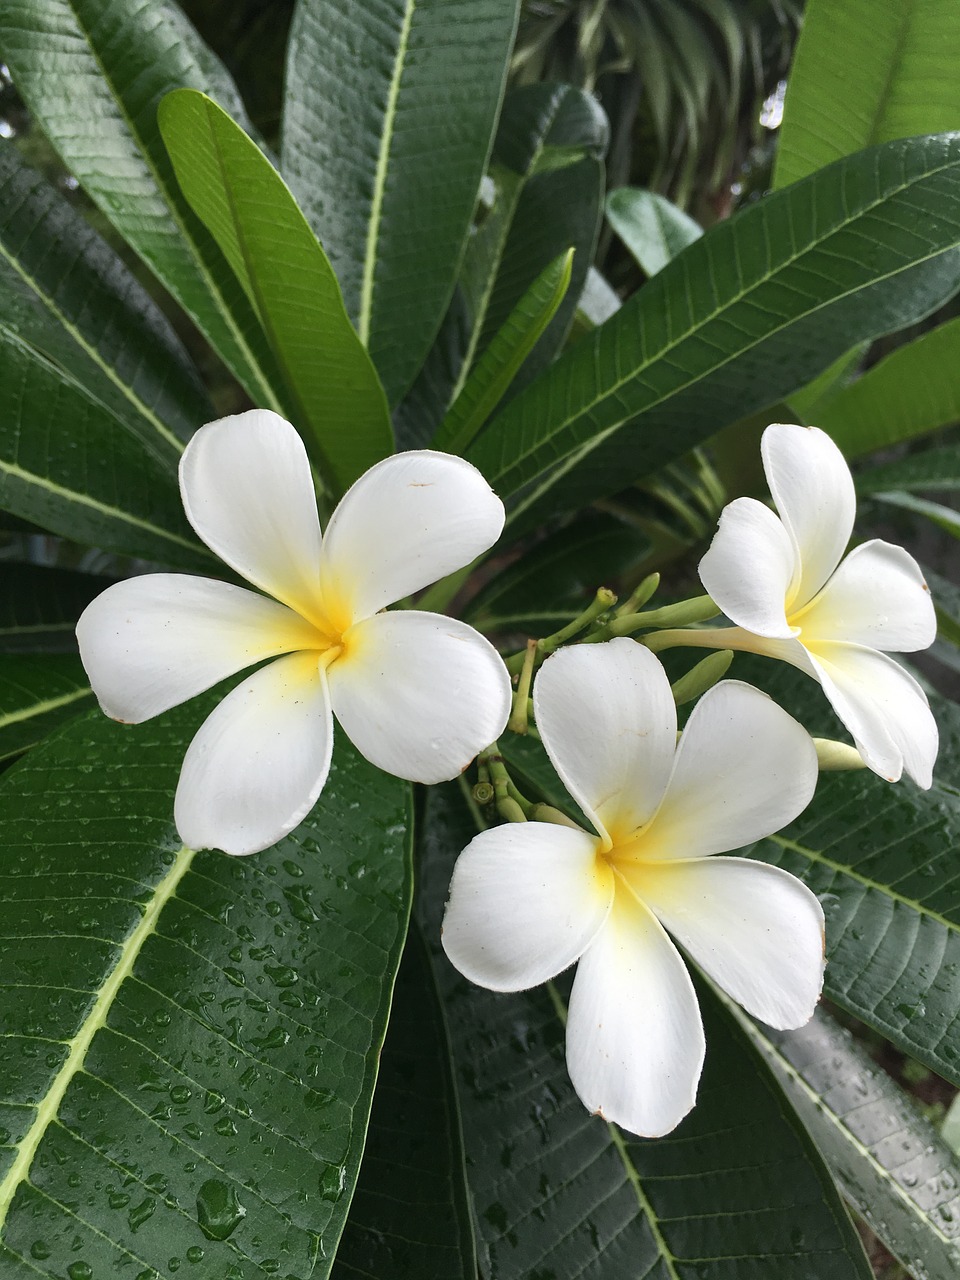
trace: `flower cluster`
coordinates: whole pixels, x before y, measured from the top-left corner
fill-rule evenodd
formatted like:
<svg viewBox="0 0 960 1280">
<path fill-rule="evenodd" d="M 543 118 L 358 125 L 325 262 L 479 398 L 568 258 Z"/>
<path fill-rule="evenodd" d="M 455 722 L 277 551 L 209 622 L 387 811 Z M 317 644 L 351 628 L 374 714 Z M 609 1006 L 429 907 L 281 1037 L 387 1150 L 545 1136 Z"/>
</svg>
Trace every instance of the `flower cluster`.
<svg viewBox="0 0 960 1280">
<path fill-rule="evenodd" d="M 789 662 L 818 680 L 868 766 L 893 782 L 904 772 L 929 787 L 937 748 L 936 726 L 920 686 L 886 651 L 922 649 L 935 636 L 934 610 L 919 568 L 903 549 L 874 540 L 843 558 L 855 516 L 853 481 L 837 446 L 816 429 L 776 424 L 763 434 L 763 462 L 779 516 L 747 497 L 729 504 L 700 569 L 703 585 L 733 626 L 662 631 L 567 647 L 545 659 L 533 685 L 534 719 L 550 761 L 589 825 L 532 820 L 482 830 L 456 861 L 443 927 L 442 947 L 462 974 L 493 991 L 515 991 L 538 985 L 577 963 L 567 1023 L 567 1059 L 572 1081 L 586 1107 L 638 1134 L 657 1135 L 670 1131 L 694 1104 L 705 1050 L 696 992 L 678 945 L 713 983 L 752 1015 L 779 1029 L 803 1025 L 820 998 L 824 961 L 823 915 L 817 899 L 796 877 L 761 861 L 725 855 L 774 833 L 802 813 L 817 785 L 818 755 L 807 731 L 765 695 L 744 683 L 724 681 L 706 690 L 679 736 L 674 694 L 654 650 L 677 645 L 749 650 Z M 119 582 L 88 606 L 77 627 L 83 661 L 104 711 L 127 723 L 146 720 L 254 664 L 263 663 L 214 708 L 187 749 L 175 802 L 175 821 L 186 845 L 247 855 L 270 846 L 298 825 L 316 803 L 330 768 L 334 716 L 362 755 L 389 773 L 426 784 L 454 778 L 505 730 L 514 697 L 507 668 L 491 643 L 461 621 L 415 609 L 384 610 L 472 561 L 495 544 L 504 524 L 504 508 L 475 467 L 431 450 L 402 453 L 375 465 L 350 488 L 321 533 L 309 461 L 295 429 L 272 413 L 255 410 L 203 426 L 185 450 L 179 474 L 186 515 L 206 545 L 254 588 L 173 573 Z M 516 695 L 525 725 L 530 663 Z M 618 621 L 640 630 L 640 613 Z"/>
</svg>

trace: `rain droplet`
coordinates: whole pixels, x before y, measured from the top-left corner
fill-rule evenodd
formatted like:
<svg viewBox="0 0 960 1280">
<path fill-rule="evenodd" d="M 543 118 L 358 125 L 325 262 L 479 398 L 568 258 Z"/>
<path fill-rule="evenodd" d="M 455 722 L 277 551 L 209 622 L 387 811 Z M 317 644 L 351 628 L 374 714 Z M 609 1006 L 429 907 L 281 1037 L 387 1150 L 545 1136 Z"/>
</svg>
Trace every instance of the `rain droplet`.
<svg viewBox="0 0 960 1280">
<path fill-rule="evenodd" d="M 197 1198 L 197 1218 L 200 1229 L 209 1240 L 224 1240 L 229 1237 L 246 1214 L 246 1209 L 240 1204 L 235 1190 L 223 1182 L 214 1179 L 207 1181 L 200 1187 Z"/>
<path fill-rule="evenodd" d="M 93 1274 L 92 1268 L 85 1261 L 75 1261 L 67 1267 L 67 1274 L 70 1280 L 92 1280 Z"/>
<path fill-rule="evenodd" d="M 143 1200 L 129 1211 L 128 1220 L 131 1231 L 136 1232 L 153 1214 L 156 1208 L 156 1200 L 152 1197 Z"/>
</svg>

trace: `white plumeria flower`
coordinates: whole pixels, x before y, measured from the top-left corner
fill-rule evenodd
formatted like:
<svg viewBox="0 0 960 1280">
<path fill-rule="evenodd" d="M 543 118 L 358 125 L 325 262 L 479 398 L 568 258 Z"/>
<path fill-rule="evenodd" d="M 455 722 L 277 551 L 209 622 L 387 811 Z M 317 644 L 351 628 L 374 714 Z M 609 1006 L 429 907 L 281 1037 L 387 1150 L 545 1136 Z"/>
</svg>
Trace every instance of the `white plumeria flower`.
<svg viewBox="0 0 960 1280">
<path fill-rule="evenodd" d="M 502 825 L 480 833 L 461 854 L 454 871 L 441 940 L 451 961 L 468 979 L 496 991 L 517 991 L 544 982 L 579 960 L 568 1011 L 565 1054 L 573 1085 L 587 1108 L 635 1133 L 656 1137 L 672 1130 L 693 1105 L 704 1056 L 703 1028 L 692 980 L 667 930 L 715 982 L 749 1012 L 776 1028 L 794 1028 L 810 1019 L 822 988 L 823 914 L 815 896 L 796 878 L 771 864 L 715 855 L 769 835 L 802 812 L 814 792 L 818 767 L 811 739 L 791 717 L 762 693 L 740 682 L 723 682 L 702 697 L 676 746 L 677 713 L 666 674 L 653 654 L 630 639 L 615 639 L 607 644 L 564 649 L 544 663 L 533 692 L 537 725 L 550 760 L 595 831 L 535 822 Z"/>
<path fill-rule="evenodd" d="M 381 612 L 386 606 L 470 563 L 497 540 L 504 523 L 504 507 L 477 469 L 461 459 L 429 450 L 398 454 L 373 466 L 346 493 L 321 536 L 310 465 L 301 439 L 291 425 L 269 411 L 253 410 L 203 426 L 186 447 L 179 470 L 185 513 L 199 536 L 226 563 L 271 598 L 224 582 L 173 573 L 133 578 L 110 587 L 82 613 L 77 629 L 83 663 L 104 712 L 124 722 L 140 723 L 182 702 L 253 663 L 275 658 L 229 693 L 202 725 L 186 753 L 175 801 L 176 826 L 186 845 L 247 855 L 267 847 L 295 828 L 312 809 L 328 776 L 333 744 L 333 714 L 358 750 L 377 767 L 405 779 L 432 783 L 453 778 L 502 731 L 510 710 L 510 679 L 496 650 L 472 628 L 455 619 L 420 611 Z"/>
<path fill-rule="evenodd" d="M 751 651 L 789 662 L 819 681 L 836 713 L 851 734 L 867 766 L 891 782 L 905 772 L 922 787 L 929 788 L 938 748 L 938 730 L 922 688 L 887 652 L 920 650 L 932 644 L 936 633 L 935 609 L 919 565 L 904 549 L 881 540 L 866 541 L 840 561 L 852 533 L 856 504 L 853 480 L 840 448 L 822 430 L 789 424 L 773 424 L 764 431 L 761 446 L 764 470 L 780 519 L 761 501 L 740 497 L 723 510 L 716 536 L 700 564 L 700 580 L 718 607 L 736 627 L 686 633 L 684 642 Z"/>
</svg>

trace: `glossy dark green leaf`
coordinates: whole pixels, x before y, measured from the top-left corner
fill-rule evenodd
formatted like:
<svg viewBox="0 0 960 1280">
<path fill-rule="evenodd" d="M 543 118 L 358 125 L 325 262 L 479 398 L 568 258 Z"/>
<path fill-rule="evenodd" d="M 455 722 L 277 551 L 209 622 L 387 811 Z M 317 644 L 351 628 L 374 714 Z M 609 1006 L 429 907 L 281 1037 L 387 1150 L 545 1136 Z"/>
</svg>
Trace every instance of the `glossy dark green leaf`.
<svg viewBox="0 0 960 1280">
<path fill-rule="evenodd" d="M 221 253 L 181 198 L 157 128 L 156 113 L 160 98 L 171 89 L 189 87 L 209 92 L 237 119 L 245 120 L 241 99 L 229 76 L 171 0 L 118 0 L 106 6 L 99 0 L 11 0 L 0 9 L 0 53 L 30 111 L 86 192 L 196 323 L 218 353 L 259 405 L 283 409 L 269 381 L 276 375 L 252 311 Z"/>
<path fill-rule="evenodd" d="M 635 188 L 624 187 L 609 192 L 606 202 L 606 212 L 608 221 L 648 277 L 655 275 L 675 257 L 703 234 L 702 228 L 689 215 L 656 192 Z"/>
<path fill-rule="evenodd" d="M 463 1161 L 462 1139 L 442 1011 L 420 931 L 412 926 L 398 976 L 358 1185 L 332 1273 L 333 1280 L 347 1280 L 357 1276 L 380 1280 L 477 1280 L 476 1258 Z"/>
<path fill-rule="evenodd" d="M 896 349 L 850 385 L 838 391 L 817 409 L 816 424 L 827 430 L 850 458 L 914 438 L 960 419 L 960 320 L 954 319 L 923 334 L 912 342 Z"/>
<path fill-rule="evenodd" d="M 950 490 L 960 488 L 960 445 L 955 444 L 932 448 L 859 472 L 856 477 L 857 490 L 862 495 L 892 490 L 908 491 L 937 489 Z"/>
<path fill-rule="evenodd" d="M 183 514 L 175 473 L 158 463 L 122 422 L 67 375 L 0 328 L 0 507 L 49 530 L 79 541 L 177 567 L 211 569 L 217 562 L 195 537 Z"/>
<path fill-rule="evenodd" d="M 899 313 L 916 314 L 919 296 L 942 297 L 944 272 L 957 270 L 956 254 L 944 254 L 960 237 L 960 136 L 894 142 L 842 161 L 714 226 L 640 290 L 615 316 L 576 344 L 495 418 L 468 454 L 503 497 L 512 499 L 512 519 L 562 510 L 616 490 L 684 452 L 731 421 L 771 403 L 806 381 L 863 335 L 875 333 Z"/>
<path fill-rule="evenodd" d="M 537 277 L 519 301 L 472 370 L 458 397 L 444 418 L 431 445 L 435 448 L 459 455 L 471 443 L 510 386 L 524 362 L 562 303 L 570 285 L 574 250 L 571 249 L 550 263 Z"/>
<path fill-rule="evenodd" d="M 675 1132 L 660 1140 L 636 1140 L 588 1113 L 573 1092 L 564 1065 L 561 997 L 545 988 L 514 995 L 495 994 L 471 986 L 452 969 L 439 948 L 439 920 L 455 855 L 476 830 L 454 785 L 429 795 L 422 877 L 423 914 L 450 1029 L 479 1238 L 480 1270 L 486 1280 L 634 1280 L 641 1275 L 671 1280 L 741 1280 L 752 1273 L 791 1280 L 830 1276 L 832 1280 L 866 1280 L 872 1275 L 852 1227 L 815 1147 L 743 1034 L 706 991 L 702 993 L 709 1053 L 696 1108 Z"/>
<path fill-rule="evenodd" d="M 245 1280 L 271 1275 L 317 1280 L 328 1275 L 357 1174 L 394 976 L 405 932 L 410 888 L 409 787 L 372 769 L 340 736 L 329 781 L 317 806 L 301 826 L 271 850 L 245 859 L 183 849 L 172 823 L 172 798 L 184 749 L 210 699 L 136 728 L 115 725 L 97 714 L 82 718 L 30 753 L 0 784 L 4 833 L 0 1007 L 5 1068 L 0 1118 L 0 1266 L 5 1276 L 98 1277 L 122 1273 L 181 1280 L 184 1274 Z"/>
<path fill-rule="evenodd" d="M 76 651 L 75 624 L 85 606 L 109 585 L 112 579 L 93 574 L 35 564 L 0 563 L 0 653 Z"/>
<path fill-rule="evenodd" d="M 392 405 L 407 390 L 424 359 L 451 298 L 494 129 L 519 7 L 515 0 L 413 0 L 299 0 L 290 36 L 283 124 L 283 171 L 337 271 L 349 312 L 380 373 Z"/>
<path fill-rule="evenodd" d="M 334 487 L 343 492 L 366 469 L 393 451 L 393 436 L 384 393 L 371 360 L 347 317 L 340 289 L 327 258 L 283 180 L 245 131 L 206 96 L 186 88 L 166 96 L 159 109 L 160 128 L 185 197 L 218 243 L 257 312 L 281 368 L 306 439 Z"/>
<path fill-rule="evenodd" d="M 822 1011 L 799 1031 L 781 1032 L 749 1024 L 746 1031 L 767 1057 L 796 1109 L 811 1132 L 849 1203 L 912 1274 L 930 1280 L 953 1280 L 960 1270 L 960 1162 L 930 1123 L 920 1115 L 915 1104 L 869 1056 L 853 1036 Z"/>
<path fill-rule="evenodd" d="M 33 746 L 61 724 L 93 705 L 93 696 L 79 658 L 70 654 L 18 655 L 4 655 L 0 676 L 0 761 L 6 760 Z"/>
<path fill-rule="evenodd" d="M 907 492 L 888 491 L 875 493 L 873 497 L 878 503 L 925 517 L 954 537 L 960 537 L 960 513 L 944 504 L 917 497 Z"/>
<path fill-rule="evenodd" d="M 774 187 L 783 187 L 844 156 L 877 143 L 929 133 L 960 129 L 960 86 L 952 70 L 960 59 L 960 12 L 951 0 L 907 0 L 878 4 L 872 0 L 809 0 L 789 77 L 775 165 Z"/>
<path fill-rule="evenodd" d="M 599 586 L 609 586 L 631 570 L 650 552 L 650 541 L 640 530 L 607 513 L 587 512 L 525 553 L 518 561 L 502 567 L 468 604 L 466 617 L 483 631 L 523 629 L 536 636 L 549 633 L 573 618 L 590 602 Z"/>
<path fill-rule="evenodd" d="M 150 451 L 172 468 L 185 442 L 201 424 L 215 416 L 186 352 L 158 307 L 99 236 L 41 176 L 25 165 L 13 143 L 0 146 L 0 287 L 4 296 L 2 326 L 62 367 L 127 423 Z"/>
</svg>

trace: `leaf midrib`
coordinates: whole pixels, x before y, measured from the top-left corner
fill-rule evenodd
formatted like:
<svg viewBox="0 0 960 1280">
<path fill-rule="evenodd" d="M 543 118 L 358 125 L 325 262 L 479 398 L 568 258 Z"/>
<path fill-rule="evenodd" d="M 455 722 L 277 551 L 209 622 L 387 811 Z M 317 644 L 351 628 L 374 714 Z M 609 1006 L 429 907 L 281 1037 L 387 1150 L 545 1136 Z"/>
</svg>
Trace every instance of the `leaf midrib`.
<svg viewBox="0 0 960 1280">
<path fill-rule="evenodd" d="M 189 870 L 196 853 L 183 845 L 177 853 L 167 874 L 155 885 L 152 898 L 146 905 L 140 922 L 121 946 L 117 960 L 75 1036 L 69 1042 L 70 1050 L 37 1109 L 34 1121 L 19 1144 L 18 1154 L 0 1184 L 0 1240 L 10 1207 L 20 1185 L 26 1181 L 38 1147 L 49 1126 L 56 1120 L 65 1094 L 75 1075 L 81 1070 L 88 1050 L 96 1033 L 104 1026 L 120 987 L 131 974 L 146 939 L 154 932 L 161 913 Z"/>
<path fill-rule="evenodd" d="M 92 691 L 88 685 L 69 693 L 39 701 L 5 714 L 0 714 L 0 730 L 36 716 L 41 715 L 91 695 Z"/>
</svg>

